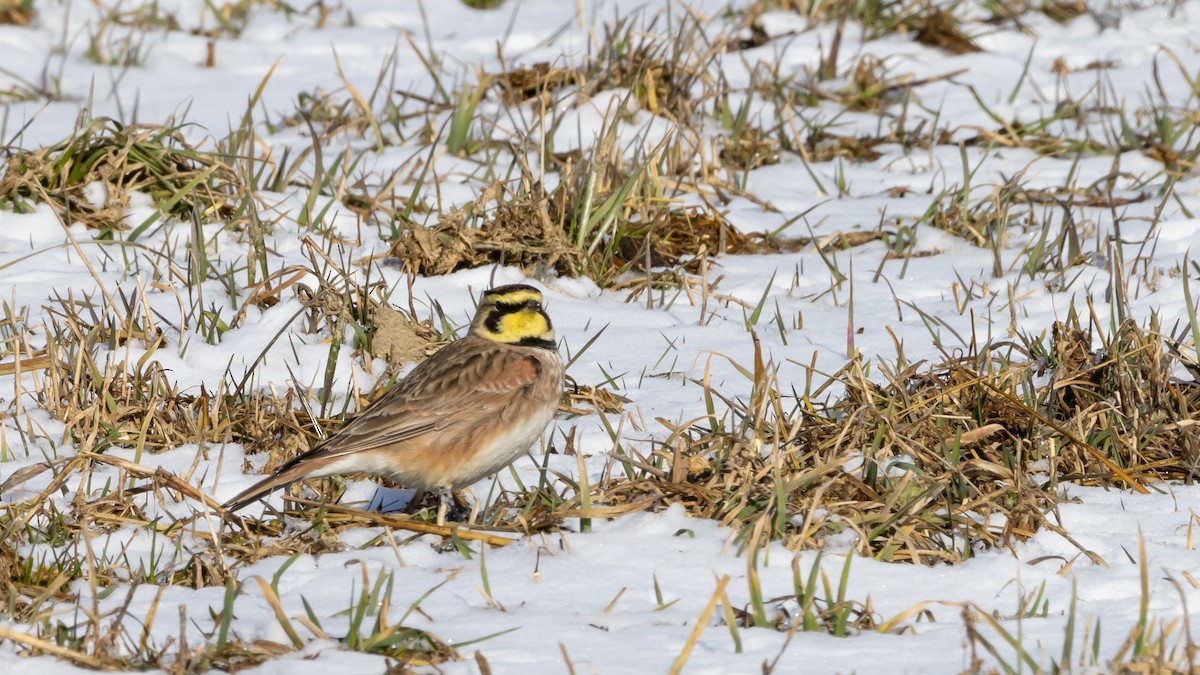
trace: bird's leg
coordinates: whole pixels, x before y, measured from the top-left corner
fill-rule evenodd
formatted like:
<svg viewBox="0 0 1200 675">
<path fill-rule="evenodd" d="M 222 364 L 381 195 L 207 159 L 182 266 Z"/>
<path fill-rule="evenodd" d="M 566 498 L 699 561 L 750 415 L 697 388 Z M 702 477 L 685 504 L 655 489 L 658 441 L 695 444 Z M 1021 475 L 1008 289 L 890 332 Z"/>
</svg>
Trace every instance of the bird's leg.
<svg viewBox="0 0 1200 675">
<path fill-rule="evenodd" d="M 439 499 L 439 505 L 437 515 L 436 524 L 440 526 L 444 526 L 446 521 L 446 516 L 454 501 L 452 491 L 444 487 L 439 487 L 437 491 Z"/>
<path fill-rule="evenodd" d="M 467 503 L 460 493 L 456 493 L 446 488 L 438 488 L 439 506 L 437 520 L 437 525 L 444 525 L 447 517 L 453 522 L 474 522 L 475 510 L 468 507 Z"/>
</svg>

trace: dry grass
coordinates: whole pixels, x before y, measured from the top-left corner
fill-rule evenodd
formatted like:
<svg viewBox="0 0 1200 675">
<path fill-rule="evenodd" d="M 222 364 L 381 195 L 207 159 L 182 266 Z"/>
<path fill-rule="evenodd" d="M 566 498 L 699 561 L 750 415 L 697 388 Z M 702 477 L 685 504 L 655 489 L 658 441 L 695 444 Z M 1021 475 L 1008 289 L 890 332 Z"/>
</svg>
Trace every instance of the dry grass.
<svg viewBox="0 0 1200 675">
<path fill-rule="evenodd" d="M 541 62 L 528 66 L 521 66 L 513 70 L 500 73 L 494 75 L 494 85 L 501 91 L 501 100 L 510 105 L 514 105 L 538 98 L 550 104 L 552 94 L 562 88 L 579 83 L 583 77 L 582 69 L 557 67 L 545 62 Z"/>
<path fill-rule="evenodd" d="M 539 265 L 565 272 L 580 269 L 585 253 L 568 239 L 561 221 L 552 220 L 552 215 L 562 216 L 562 210 L 551 205 L 549 197 L 538 190 L 524 198 L 503 203 L 477 227 L 472 226 L 464 212 L 457 211 L 444 216 L 432 227 L 414 225 L 405 228 L 398 239 L 393 241 L 389 254 L 399 259 L 410 273 L 424 275 L 446 274 L 454 271 L 491 264 L 507 264 L 529 269 Z"/>
<path fill-rule="evenodd" d="M 640 510 L 681 502 L 691 513 L 742 529 L 743 537 L 758 531 L 793 548 L 824 548 L 827 538 L 853 533 L 859 553 L 883 560 L 926 564 L 958 562 L 985 548 L 1012 546 L 1045 526 L 1059 531 L 1053 515 L 1062 482 L 1146 490 L 1145 485 L 1161 480 L 1194 481 L 1200 474 L 1200 385 L 1171 378 L 1171 358 L 1160 334 L 1126 323 L 1096 353 L 1084 333 L 1056 325 L 1048 354 L 1028 354 L 1041 359 L 1010 363 L 1012 345 L 926 367 L 909 367 L 885 374 L 886 386 L 865 379 L 861 363 L 853 362 L 810 396 L 797 399 L 782 392 L 769 363 L 746 369 L 753 386 L 748 400 L 728 398 L 706 387 L 713 414 L 682 427 L 668 425 L 669 437 L 646 448 L 625 446 L 612 462 L 624 470 L 597 486 L 589 501 L 611 511 Z M 809 401 L 835 382 L 846 390 L 841 400 L 818 410 Z"/>
<path fill-rule="evenodd" d="M 136 303 L 118 312 L 98 310 L 91 300 L 62 299 L 56 311 L 57 321 L 49 327 L 54 339 L 47 343 L 48 362 L 35 394 L 39 404 L 65 425 L 64 433 L 83 451 L 102 452 L 113 444 L 153 453 L 191 443 L 246 442 L 252 449 L 275 444 L 296 448 L 314 438 L 316 421 L 298 409 L 296 392 L 289 390 L 280 396 L 250 394 L 242 390 L 183 392 L 153 356 L 158 350 L 179 348 L 168 344 L 169 335 L 139 319 Z M 127 345 L 135 348 L 130 352 L 121 349 Z"/>
<path fill-rule="evenodd" d="M 24 26 L 30 23 L 36 15 L 34 8 L 33 0 L 0 0 L 0 25 L 7 25 Z"/>
<path fill-rule="evenodd" d="M 906 21 L 907 28 L 913 31 L 915 40 L 922 44 L 939 48 L 955 55 L 982 51 L 963 31 L 960 23 L 951 12 L 937 7 L 930 3 L 926 3 L 920 12 Z"/>
<path fill-rule="evenodd" d="M 604 286 L 627 282 L 629 273 L 647 274 L 656 269 L 695 271 L 700 259 L 715 255 L 797 251 L 811 242 L 809 238 L 792 239 L 757 233 L 743 234 L 712 208 L 678 208 L 665 199 L 642 196 L 662 188 L 645 174 L 627 166 L 614 153 L 597 160 L 565 160 L 560 185 L 550 192 L 528 174 L 511 185 L 499 183 L 484 191 L 471 207 L 444 215 L 432 227 L 407 226 L 388 251 L 412 274 L 435 275 L 493 264 L 517 266 L 535 274 L 547 269 L 566 276 L 586 275 Z M 611 224 L 600 228 L 589 223 L 600 217 L 609 218 Z M 595 174 L 609 176 L 608 180 L 595 180 Z"/>
<path fill-rule="evenodd" d="M 144 125 L 125 126 L 111 119 L 96 119 L 87 123 L 72 136 L 52 146 L 11 156 L 0 172 L 0 203 L 18 211 L 28 210 L 30 202 L 47 202 L 69 223 L 80 222 L 92 228 L 111 231 L 140 225 L 125 223 L 131 193 L 146 193 L 165 214 L 190 219 L 194 216 L 206 221 L 231 217 L 245 190 L 237 174 L 219 158 L 193 149 L 174 128 Z"/>
</svg>

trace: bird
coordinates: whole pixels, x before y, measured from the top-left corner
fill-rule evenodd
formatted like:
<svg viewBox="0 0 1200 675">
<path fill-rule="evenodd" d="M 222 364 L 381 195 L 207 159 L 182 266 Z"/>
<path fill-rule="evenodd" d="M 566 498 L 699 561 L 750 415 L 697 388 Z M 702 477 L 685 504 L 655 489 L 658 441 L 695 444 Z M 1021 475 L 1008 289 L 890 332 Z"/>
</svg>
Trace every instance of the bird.
<svg viewBox="0 0 1200 675">
<path fill-rule="evenodd" d="M 296 481 L 338 474 L 363 473 L 388 477 L 420 494 L 436 489 L 441 499 L 437 522 L 443 524 L 450 495 L 505 467 L 525 453 L 554 417 L 562 394 L 564 370 L 550 317 L 542 307 L 542 292 L 527 284 L 512 284 L 492 288 L 483 292 L 467 336 L 452 342 L 422 362 L 379 399 L 343 425 L 335 434 L 282 465 L 271 475 L 227 501 L 223 507 L 230 514 Z"/>
</svg>

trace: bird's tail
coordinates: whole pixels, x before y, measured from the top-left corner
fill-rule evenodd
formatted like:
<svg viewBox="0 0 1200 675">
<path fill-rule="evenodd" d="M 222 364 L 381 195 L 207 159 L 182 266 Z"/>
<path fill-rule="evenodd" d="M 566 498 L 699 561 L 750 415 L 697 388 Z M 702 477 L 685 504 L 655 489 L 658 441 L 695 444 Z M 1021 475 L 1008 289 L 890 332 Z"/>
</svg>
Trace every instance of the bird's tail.
<svg viewBox="0 0 1200 675">
<path fill-rule="evenodd" d="M 312 474 L 312 467 L 303 462 L 297 462 L 293 460 L 273 474 L 265 478 L 226 502 L 222 507 L 229 513 L 233 513 L 281 488 L 285 487 Z"/>
</svg>

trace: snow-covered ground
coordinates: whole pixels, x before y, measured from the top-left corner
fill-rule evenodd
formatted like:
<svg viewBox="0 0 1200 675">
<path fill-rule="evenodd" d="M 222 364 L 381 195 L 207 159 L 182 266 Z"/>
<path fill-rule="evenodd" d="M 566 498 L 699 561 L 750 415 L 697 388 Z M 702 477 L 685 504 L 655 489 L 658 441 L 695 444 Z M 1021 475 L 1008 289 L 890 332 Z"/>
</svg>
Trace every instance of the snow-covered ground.
<svg viewBox="0 0 1200 675">
<path fill-rule="evenodd" d="M 853 86 L 854 65 L 871 54 L 890 80 L 916 82 L 905 105 L 889 98 L 878 113 L 828 99 L 778 114 L 774 102 L 756 99 L 751 113 L 766 128 L 790 118 L 800 140 L 819 126 L 840 137 L 885 136 L 897 128 L 946 131 L 936 145 L 881 143 L 870 160 L 815 159 L 784 151 L 778 163 L 724 175 L 723 191 L 700 184 L 680 197 L 685 205 L 728 196 L 720 209 L 740 231 L 820 238 L 883 229 L 891 237 L 848 248 L 714 258 L 708 281 L 721 277 L 710 301 L 674 291 L 628 303 L 629 290 L 603 290 L 586 278 L 540 275 L 565 356 L 605 330 L 567 372 L 579 384 L 605 386 L 627 398 L 623 442 L 638 448 L 670 432 L 656 418 L 678 423 L 705 415 L 700 376 L 729 397 L 748 397 L 750 386 L 735 364 L 752 364 L 754 347 L 746 316 L 766 296 L 757 334 L 787 389 L 844 366 L 851 343 L 867 362 L 935 360 L 978 343 L 1047 334 L 1053 322 L 1093 308 L 1105 325 L 1122 311 L 1188 341 L 1184 280 L 1200 291 L 1188 254 L 1200 234 L 1200 177 L 1195 166 L 1200 95 L 1200 1 L 1111 6 L 1059 23 L 1036 11 L 993 23 L 981 2 L 955 10 L 981 51 L 955 55 L 897 31 L 875 38 L 851 20 L 841 38 L 838 77 L 821 84 L 835 94 Z M 709 604 L 720 583 L 736 609 L 751 602 L 748 562 L 726 529 L 673 508 L 593 522 L 593 531 L 537 535 L 497 549 L 446 552 L 438 540 L 363 528 L 342 532 L 336 552 L 227 561 L 241 586 L 230 630 L 243 642 L 291 643 L 255 577 L 275 581 L 280 603 L 305 645 L 266 661 L 258 672 L 383 672 L 388 661 L 318 637 L 294 618 L 314 615 L 328 636 L 343 637 L 362 586 L 390 582 L 389 619 L 458 644 L 462 659 L 436 665 L 445 672 L 667 672 L 699 629 L 685 672 L 881 672 L 942 673 L 996 668 L 1106 670 L 1110 659 L 1132 659 L 1127 641 L 1139 623 L 1168 650 L 1190 645 L 1200 614 L 1200 487 L 1150 482 L 1151 495 L 1066 485 L 1060 525 L 1080 546 L 1047 529 L 1010 549 L 985 551 L 958 565 L 926 567 L 852 558 L 845 593 L 868 605 L 890 632 L 825 633 L 742 627 L 735 638 Z M 208 150 L 241 124 L 250 100 L 264 147 L 300 153 L 312 145 L 307 125 L 284 125 L 301 93 L 332 92 L 336 101 L 394 96 L 402 114 L 422 107 L 397 91 L 432 97 L 508 65 L 576 65 L 622 20 L 664 41 L 696 24 L 709 39 L 738 34 L 744 3 L 515 0 L 489 11 L 460 4 L 369 0 L 290 12 L 251 2 L 240 33 L 218 32 L 211 2 L 154 2 L 183 29 L 116 20 L 137 6 L 61 1 L 38 2 L 30 26 L 0 25 L 0 133 L 5 144 L 31 149 L 69 137 L 82 113 L 127 123 L 184 124 L 182 136 Z M 166 341 L 151 354 L 185 393 L 215 392 L 253 368 L 257 388 L 325 387 L 330 335 L 303 329 L 301 300 L 288 291 L 270 308 L 242 304 L 252 291 L 209 280 L 198 291 L 227 323 L 244 306 L 246 315 L 212 345 L 196 329 L 180 329 L 197 292 L 185 285 L 192 238 L 201 231 L 210 265 L 226 271 L 246 266 L 248 234 L 217 221 L 153 225 L 130 246 L 92 243 L 96 231 L 62 223 L 44 204 L 29 214 L 0 209 L 0 301 L 10 320 L 5 339 L 27 325 L 35 348 L 62 297 L 135 297 L 150 306 Z M 135 524 L 96 530 L 66 546 L 18 541 L 21 558 L 118 561 L 130 578 L 100 589 L 81 575 L 43 621 L 21 624 L 0 608 L 0 629 L 52 638 L 55 622 L 73 626 L 98 609 L 129 652 L 142 643 L 170 652 L 211 642 L 227 589 L 162 583 L 212 541 L 203 517 L 176 539 Z M 303 224 L 306 187 L 258 195 L 274 223 L 265 234 L 270 271 L 314 267 L 306 236 L 340 260 L 367 261 L 395 304 L 437 321 L 434 300 L 455 328 L 464 327 L 483 288 L 529 279 L 519 268 L 491 266 L 413 280 L 385 259 L 388 233 L 334 202 L 318 227 Z M 401 168 L 394 192 L 407 198 L 426 157 L 435 157 L 420 199 L 443 212 L 472 203 L 513 158 L 505 149 L 489 167 L 421 143 L 426 116 L 400 117 L 376 134 L 368 128 L 337 134 L 323 149 L 326 162 L 349 147 L 361 160 L 353 175 L 378 186 Z M 758 18 L 765 45 L 721 53 L 709 67 L 741 92 L 765 71 L 801 84 L 819 67 L 838 26 L 778 10 Z M 25 467 L 72 457 L 78 449 L 36 395 L 39 374 L 1 375 L 0 483 Z M 252 484 L 265 459 L 235 444 L 146 452 L 118 443 L 105 454 L 168 470 L 220 502 Z M 967 206 L 996 211 L 1016 204 L 998 242 L 982 245 L 916 220 L 961 189 Z M 618 92 L 558 100 L 555 151 L 591 147 Z M 575 428 L 591 484 L 598 480 L 614 442 L 595 414 L 552 422 L 542 448 Z M 795 594 L 793 564 L 806 575 L 819 556 L 774 545 L 758 553 L 757 570 L 766 599 Z M 355 355 L 348 341 L 336 356 L 330 411 L 340 411 L 353 390 L 367 391 L 384 369 Z M 1026 269 L 1043 233 L 1060 234 L 1068 195 L 1080 253 L 1065 270 Z M 74 671 L 70 661 L 35 655 L 0 633 L 0 668 L 6 673 Z M 1005 131 L 1051 119 L 1046 134 L 1087 148 L 1048 155 L 1006 141 Z M 675 131 L 672 121 L 643 108 L 622 116 L 621 138 L 651 144 Z M 94 499 L 120 472 L 100 464 L 65 481 L 53 500 Z M 479 119 L 496 119 L 493 137 L 528 123 L 534 103 L 508 112 L 493 89 L 479 103 Z M 197 502 L 130 495 L 147 516 L 188 517 Z M 6 506 L 32 499 L 52 483 L 47 471 L 2 494 Z M 148 352 L 143 341 L 130 340 L 96 356 L 134 364 Z M 850 542 L 819 557 L 836 594 Z M 1158 132 L 1183 160 L 1166 170 L 1162 157 L 1137 143 Z M 514 467 L 525 483 L 536 482 L 542 447 Z M 148 197 L 132 196 L 127 221 L 136 226 L 152 212 Z M 99 49 L 108 61 L 132 50 L 135 65 L 101 65 L 87 55 Z M 576 476 L 576 456 L 551 455 L 550 468 Z M 375 486 L 365 480 L 350 486 L 346 499 L 368 501 Z M 1035 190 L 1057 191 L 1057 201 L 1018 199 Z M 996 654 L 969 638 L 967 615 Z M 901 236 L 916 241 L 907 254 L 890 255 Z M 1083 206 L 1098 194 L 1121 203 Z M 1026 650 L 1024 661 L 997 626 Z"/>
</svg>

